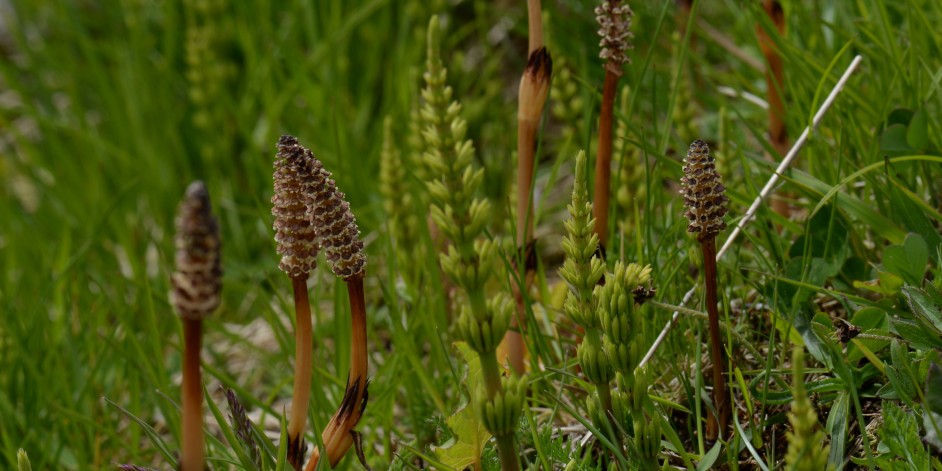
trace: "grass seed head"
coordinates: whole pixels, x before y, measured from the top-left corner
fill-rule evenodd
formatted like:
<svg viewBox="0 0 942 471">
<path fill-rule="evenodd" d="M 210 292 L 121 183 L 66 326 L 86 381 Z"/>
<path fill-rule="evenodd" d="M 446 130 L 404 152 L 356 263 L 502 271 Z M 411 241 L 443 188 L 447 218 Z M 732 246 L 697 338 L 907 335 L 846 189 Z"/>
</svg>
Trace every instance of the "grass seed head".
<svg viewBox="0 0 942 471">
<path fill-rule="evenodd" d="M 305 277 L 316 267 L 318 247 L 314 228 L 307 215 L 308 201 L 314 179 L 312 172 L 315 166 L 309 151 L 300 145 L 294 136 L 282 136 L 277 143 L 278 150 L 274 165 L 274 194 L 272 198 L 275 236 L 277 251 L 282 257 L 278 267 L 292 278 Z"/>
<path fill-rule="evenodd" d="M 196 181 L 187 188 L 185 196 L 179 207 L 176 223 L 176 235 L 175 239 L 176 251 L 175 260 L 176 270 L 171 276 L 171 284 L 170 301 L 179 315 L 184 318 L 194 320 L 203 319 L 214 311 L 220 303 L 221 279 L 220 250 L 220 242 L 216 218 L 212 214 L 208 191 L 202 182 Z"/>
<path fill-rule="evenodd" d="M 688 232 L 697 233 L 700 241 L 712 238 L 727 227 L 724 218 L 728 210 L 728 198 L 725 194 L 725 188 L 716 169 L 714 158 L 710 156 L 708 144 L 701 140 L 696 140 L 690 145 L 683 168 L 684 176 L 681 180 L 683 187 L 681 191 L 686 209 L 685 216 L 689 221 Z"/>
<path fill-rule="evenodd" d="M 630 30 L 633 13 L 630 7 L 619 0 L 606 0 L 595 9 L 596 17 L 600 27 L 598 33 L 601 38 L 600 45 L 600 58 L 605 61 L 614 63 L 617 67 L 630 62 L 626 52 L 634 47 L 630 41 L 633 36 Z"/>
</svg>

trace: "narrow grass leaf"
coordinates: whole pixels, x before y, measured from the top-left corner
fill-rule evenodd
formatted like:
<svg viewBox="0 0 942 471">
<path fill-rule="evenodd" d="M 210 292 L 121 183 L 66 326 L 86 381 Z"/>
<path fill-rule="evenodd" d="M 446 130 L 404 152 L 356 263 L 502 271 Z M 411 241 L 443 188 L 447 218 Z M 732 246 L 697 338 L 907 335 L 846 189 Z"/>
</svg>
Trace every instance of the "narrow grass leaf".
<svg viewBox="0 0 942 471">
<path fill-rule="evenodd" d="M 169 448 L 160 435 L 147 423 L 105 396 L 104 400 L 110 405 L 118 410 L 127 417 L 139 425 L 163 457 L 172 468 L 178 468 L 179 465 L 174 454 Z"/>
<path fill-rule="evenodd" d="M 828 415 L 826 426 L 828 433 L 831 437 L 830 450 L 828 458 L 828 468 L 837 469 L 843 468 L 845 444 L 847 440 L 847 428 L 849 412 L 850 396 L 845 392 L 841 392 L 832 405 L 830 413 Z"/>
<path fill-rule="evenodd" d="M 255 463 L 245 449 L 246 445 L 239 440 L 224 414 L 220 410 L 212 399 L 204 387 L 204 396 L 207 404 L 231 450 L 234 451 L 239 462 L 244 469 L 250 470 L 261 471 Z"/>
</svg>

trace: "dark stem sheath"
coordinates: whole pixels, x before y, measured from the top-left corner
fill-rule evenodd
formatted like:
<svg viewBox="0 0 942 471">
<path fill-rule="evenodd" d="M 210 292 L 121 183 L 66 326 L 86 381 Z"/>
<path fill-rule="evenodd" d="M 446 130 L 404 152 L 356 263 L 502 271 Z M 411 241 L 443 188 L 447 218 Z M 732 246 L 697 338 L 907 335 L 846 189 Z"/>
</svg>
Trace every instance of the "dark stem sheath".
<svg viewBox="0 0 942 471">
<path fill-rule="evenodd" d="M 611 69 L 619 67 L 614 63 L 609 61 L 606 66 L 606 70 L 601 107 L 599 127 L 598 153 L 596 158 L 593 204 L 593 215 L 595 219 L 595 224 L 594 228 L 599 237 L 600 246 L 607 247 L 608 237 L 608 223 L 611 171 L 611 162 L 613 139 L 612 135 L 614 106 L 617 85 L 620 75 Z"/>
<path fill-rule="evenodd" d="M 710 338 L 710 349 L 713 366 L 713 401 L 719 417 L 710 416 L 707 424 L 706 439 L 712 442 L 719 438 L 725 437 L 730 413 L 729 401 L 727 397 L 726 384 L 723 374 L 726 370 L 725 356 L 719 324 L 717 285 L 716 250 L 715 237 L 709 237 L 700 241 L 704 259 L 704 278 Z"/>
<path fill-rule="evenodd" d="M 295 469 L 300 469 L 303 461 L 302 437 L 305 429 L 309 405 L 312 369 L 312 321 L 306 281 L 307 275 L 299 277 L 293 277 L 292 282 L 296 320 L 296 342 L 295 371 L 293 392 L 288 430 L 288 439 L 294 450 L 289 450 L 289 460 Z"/>
<path fill-rule="evenodd" d="M 204 466 L 204 438 L 202 430 L 203 423 L 202 410 L 202 390 L 200 366 L 201 336 L 202 320 L 187 319 L 183 318 L 184 340 L 183 374 L 182 385 L 182 403 L 183 419 L 181 471 L 202 471 Z"/>
</svg>

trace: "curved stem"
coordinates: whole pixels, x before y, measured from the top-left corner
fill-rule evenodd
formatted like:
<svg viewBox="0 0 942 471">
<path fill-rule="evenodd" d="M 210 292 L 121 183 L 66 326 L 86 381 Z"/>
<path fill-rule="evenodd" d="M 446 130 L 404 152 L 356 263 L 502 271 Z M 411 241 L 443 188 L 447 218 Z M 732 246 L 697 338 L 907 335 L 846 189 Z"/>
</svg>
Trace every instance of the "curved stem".
<svg viewBox="0 0 942 471">
<path fill-rule="evenodd" d="M 200 367 L 201 333 L 201 320 L 183 319 L 184 341 L 183 375 L 182 384 L 182 411 L 183 415 L 182 436 L 182 448 L 181 471 L 202 471 L 204 467 L 204 445 L 202 407 L 202 389 Z"/>
<path fill-rule="evenodd" d="M 354 443 L 353 429 L 360 419 L 366 406 L 368 395 L 368 361 L 366 327 L 366 312 L 363 282 L 362 278 L 346 279 L 351 310 L 351 363 L 345 394 L 340 406 L 322 433 L 325 452 L 331 467 L 335 467 Z M 305 468 L 306 471 L 313 471 L 317 466 L 320 456 L 320 449 L 315 449 Z"/>
</svg>

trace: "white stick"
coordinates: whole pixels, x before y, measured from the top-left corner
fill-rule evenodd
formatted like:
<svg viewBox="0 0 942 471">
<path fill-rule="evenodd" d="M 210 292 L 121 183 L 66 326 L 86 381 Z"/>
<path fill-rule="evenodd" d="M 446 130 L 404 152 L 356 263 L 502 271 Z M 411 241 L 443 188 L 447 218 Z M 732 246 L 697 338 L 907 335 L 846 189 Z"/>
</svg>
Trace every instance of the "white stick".
<svg viewBox="0 0 942 471">
<path fill-rule="evenodd" d="M 791 164 L 810 137 L 812 132 L 816 129 L 838 95 L 844 88 L 851 75 L 855 72 L 862 60 L 862 56 L 857 55 L 853 60 L 821 106 L 813 118 L 812 123 L 806 127 L 782 161 L 731 234 L 717 253 L 716 257 L 717 263 L 729 249 L 747 224 L 753 219 L 760 206 L 764 203 L 773 192 L 784 172 Z M 675 311 L 670 319 L 637 367 L 643 367 L 654 355 L 679 317 L 679 312 Z M 684 296 L 680 306 L 684 306 L 692 297 L 697 287 L 693 287 Z"/>
<path fill-rule="evenodd" d="M 717 91 L 722 94 L 734 98 L 741 98 L 756 105 L 764 110 L 768 110 L 769 105 L 766 101 L 759 97 L 748 92 L 737 90 L 727 86 L 718 86 Z"/>
</svg>

